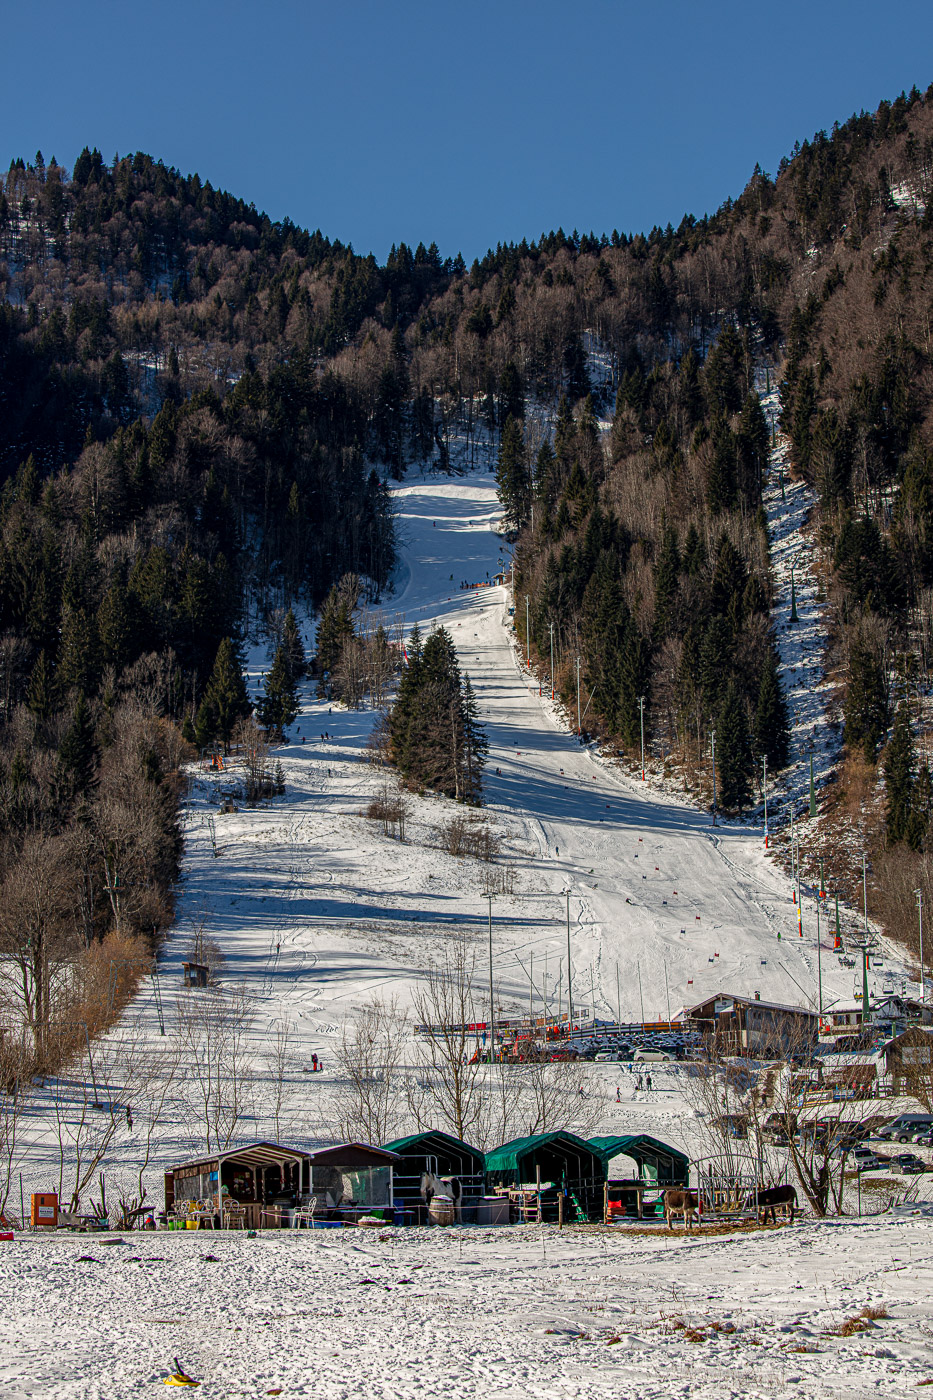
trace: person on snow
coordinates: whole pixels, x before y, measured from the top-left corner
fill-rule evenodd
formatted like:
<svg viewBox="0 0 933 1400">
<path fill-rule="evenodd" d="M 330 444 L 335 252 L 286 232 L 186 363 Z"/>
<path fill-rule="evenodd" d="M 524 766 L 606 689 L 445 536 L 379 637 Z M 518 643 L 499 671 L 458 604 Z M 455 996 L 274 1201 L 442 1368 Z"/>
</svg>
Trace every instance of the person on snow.
<svg viewBox="0 0 933 1400">
<path fill-rule="evenodd" d="M 646 1077 L 646 1089 L 650 1094 L 652 1087 L 652 1081 L 650 1073 Z"/>
</svg>

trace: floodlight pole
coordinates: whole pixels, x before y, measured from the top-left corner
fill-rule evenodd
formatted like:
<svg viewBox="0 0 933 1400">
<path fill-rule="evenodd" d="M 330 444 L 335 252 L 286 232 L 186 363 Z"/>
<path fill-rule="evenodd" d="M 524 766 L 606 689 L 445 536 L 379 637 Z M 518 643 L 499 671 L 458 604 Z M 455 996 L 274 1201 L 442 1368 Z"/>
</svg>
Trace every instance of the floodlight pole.
<svg viewBox="0 0 933 1400">
<path fill-rule="evenodd" d="M 569 888 L 565 891 L 566 899 L 566 929 L 568 972 L 568 1034 L 572 1031 L 573 1012 L 572 993 L 571 935 L 570 930 L 570 892 Z"/>
<path fill-rule="evenodd" d="M 715 746 L 716 730 L 711 729 L 712 761 L 713 797 L 712 814 L 712 824 L 715 828 L 716 822 L 716 809 L 717 805 L 716 786 L 716 773 Z"/>
<path fill-rule="evenodd" d="M 921 888 L 914 891 L 917 903 L 918 912 L 920 967 L 921 1005 L 925 1000 L 924 946 L 923 937 L 923 919 L 922 915 L 923 907 L 923 894 Z"/>
<path fill-rule="evenodd" d="M 768 823 L 767 794 L 767 756 L 765 755 L 762 760 L 763 764 L 763 788 L 764 810 L 764 840 L 765 848 L 767 851 L 769 838 Z"/>
<path fill-rule="evenodd" d="M 581 659 L 578 655 L 576 661 L 577 708 L 578 716 L 578 737 L 582 735 L 581 702 L 580 689 L 580 681 Z"/>
<path fill-rule="evenodd" d="M 638 701 L 640 712 L 641 757 L 641 776 L 643 783 L 645 779 L 644 736 L 644 712 L 645 696 L 639 696 Z"/>
<path fill-rule="evenodd" d="M 526 666 L 530 667 L 530 634 L 529 611 L 529 596 L 526 592 L 525 596 L 526 608 Z"/>
<path fill-rule="evenodd" d="M 494 991 L 493 968 L 492 916 L 492 896 L 490 892 L 487 896 L 488 902 L 488 937 L 489 959 L 490 1009 L 490 1064 L 494 1063 L 495 1055 L 495 1047 L 494 1043 L 495 1035 Z"/>
<path fill-rule="evenodd" d="M 553 622 L 549 624 L 550 644 L 550 669 L 551 691 L 551 699 L 554 700 L 555 696 L 554 656 L 554 626 Z"/>
</svg>

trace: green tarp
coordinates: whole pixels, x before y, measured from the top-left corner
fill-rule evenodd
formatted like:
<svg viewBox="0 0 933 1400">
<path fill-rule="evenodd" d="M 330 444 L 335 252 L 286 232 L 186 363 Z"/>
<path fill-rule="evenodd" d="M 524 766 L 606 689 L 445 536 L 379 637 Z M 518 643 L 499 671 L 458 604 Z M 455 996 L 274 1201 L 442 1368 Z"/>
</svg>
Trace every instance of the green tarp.
<svg viewBox="0 0 933 1400">
<path fill-rule="evenodd" d="M 590 1147 L 601 1156 L 607 1168 L 610 1161 L 618 1155 L 624 1154 L 635 1161 L 642 1177 L 648 1177 L 662 1185 L 676 1185 L 687 1184 L 689 1176 L 689 1159 L 686 1154 L 646 1134 L 595 1137 L 589 1140 Z"/>
</svg>

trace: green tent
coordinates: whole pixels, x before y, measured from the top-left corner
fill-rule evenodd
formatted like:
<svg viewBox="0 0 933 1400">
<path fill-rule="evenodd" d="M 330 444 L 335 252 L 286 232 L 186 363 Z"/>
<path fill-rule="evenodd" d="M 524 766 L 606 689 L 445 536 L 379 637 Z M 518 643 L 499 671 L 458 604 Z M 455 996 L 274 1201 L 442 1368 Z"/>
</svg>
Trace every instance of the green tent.
<svg viewBox="0 0 933 1400">
<path fill-rule="evenodd" d="M 689 1181 L 689 1159 L 686 1154 L 646 1134 L 617 1136 L 601 1136 L 590 1139 L 588 1145 L 602 1157 L 607 1172 L 611 1160 L 619 1155 L 626 1155 L 636 1163 L 640 1178 L 646 1182 L 660 1186 L 686 1186 Z"/>
<path fill-rule="evenodd" d="M 468 1211 L 484 1193 L 485 1179 L 485 1158 L 481 1151 L 441 1131 L 426 1131 L 395 1140 L 384 1146 L 403 1160 L 397 1165 L 394 1175 L 394 1195 L 396 1202 L 413 1211 L 419 1221 L 427 1212 L 421 1193 L 422 1174 L 429 1172 L 438 1176 L 455 1178 L 460 1182 L 465 1221 L 470 1218 Z"/>
<path fill-rule="evenodd" d="M 555 1131 L 514 1139 L 486 1153 L 487 1186 L 534 1186 L 537 1180 L 552 1185 L 555 1210 L 557 1193 L 562 1191 L 567 1199 L 567 1218 L 602 1219 L 603 1187 L 606 1177 L 605 1160 L 591 1145 L 570 1132 Z M 552 1213 L 547 1210 L 547 1201 L 543 1200 L 546 1218 Z"/>
</svg>

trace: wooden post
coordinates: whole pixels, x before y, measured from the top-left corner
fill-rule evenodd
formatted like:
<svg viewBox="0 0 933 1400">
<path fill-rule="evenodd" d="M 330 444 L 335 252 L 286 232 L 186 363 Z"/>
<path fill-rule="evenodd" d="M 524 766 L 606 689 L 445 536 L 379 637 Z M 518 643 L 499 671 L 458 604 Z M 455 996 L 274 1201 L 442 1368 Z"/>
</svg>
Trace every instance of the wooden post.
<svg viewBox="0 0 933 1400">
<path fill-rule="evenodd" d="M 603 1224 L 607 1226 L 609 1219 L 608 1178 L 604 1183 L 603 1216 Z"/>
<path fill-rule="evenodd" d="M 537 1223 L 542 1223 L 541 1190 L 541 1173 L 540 1164 L 536 1164 L 536 1192 L 537 1214 Z"/>
<path fill-rule="evenodd" d="M 564 1199 L 563 1190 L 560 1190 L 558 1197 L 558 1221 L 559 1229 L 563 1230 L 563 1219 L 564 1211 L 563 1207 Z"/>
</svg>

